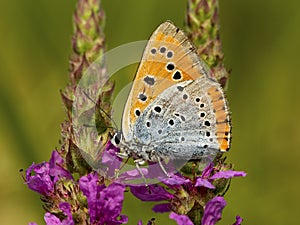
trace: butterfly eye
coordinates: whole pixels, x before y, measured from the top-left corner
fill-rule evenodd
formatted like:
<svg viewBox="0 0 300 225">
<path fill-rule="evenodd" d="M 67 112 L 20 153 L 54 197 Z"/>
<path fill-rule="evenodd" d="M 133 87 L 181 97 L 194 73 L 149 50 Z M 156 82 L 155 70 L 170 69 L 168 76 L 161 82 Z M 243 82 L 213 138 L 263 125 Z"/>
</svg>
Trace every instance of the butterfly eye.
<svg viewBox="0 0 300 225">
<path fill-rule="evenodd" d="M 117 147 L 119 146 L 122 138 L 122 133 L 121 132 L 117 132 L 117 134 L 116 132 L 111 140 L 112 144 Z"/>
</svg>

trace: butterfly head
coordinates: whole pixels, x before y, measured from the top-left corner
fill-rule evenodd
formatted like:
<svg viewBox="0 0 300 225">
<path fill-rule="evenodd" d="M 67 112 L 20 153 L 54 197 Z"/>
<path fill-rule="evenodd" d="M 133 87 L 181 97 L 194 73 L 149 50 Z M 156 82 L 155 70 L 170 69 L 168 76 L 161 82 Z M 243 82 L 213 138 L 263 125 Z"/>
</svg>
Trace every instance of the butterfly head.
<svg viewBox="0 0 300 225">
<path fill-rule="evenodd" d="M 121 131 L 119 131 L 115 133 L 111 139 L 111 143 L 116 147 L 120 147 L 122 139 L 123 139 L 123 136 Z"/>
</svg>

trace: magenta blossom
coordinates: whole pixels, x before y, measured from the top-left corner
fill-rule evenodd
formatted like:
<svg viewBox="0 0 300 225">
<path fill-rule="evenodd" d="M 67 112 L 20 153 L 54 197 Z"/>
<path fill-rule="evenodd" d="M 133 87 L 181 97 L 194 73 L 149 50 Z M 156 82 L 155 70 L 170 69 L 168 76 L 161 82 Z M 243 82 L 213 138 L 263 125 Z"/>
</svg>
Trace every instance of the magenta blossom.
<svg viewBox="0 0 300 225">
<path fill-rule="evenodd" d="M 87 199 L 91 224 L 104 225 L 115 225 L 127 223 L 128 219 L 125 215 L 121 215 L 122 207 L 124 196 L 125 186 L 121 184 L 115 183 L 110 184 L 107 188 L 104 184 L 99 184 L 99 178 L 97 173 L 92 173 L 80 178 L 79 183 L 80 188 Z"/>
<path fill-rule="evenodd" d="M 66 170 L 63 167 L 64 161 L 57 151 L 53 151 L 52 154 L 51 158 L 49 162 L 44 162 L 39 164 L 35 164 L 33 163 L 26 171 L 26 183 L 30 189 L 31 189 L 43 195 L 49 196 L 54 190 L 54 186 L 57 181 L 62 178 L 72 179 L 72 175 Z"/>
</svg>

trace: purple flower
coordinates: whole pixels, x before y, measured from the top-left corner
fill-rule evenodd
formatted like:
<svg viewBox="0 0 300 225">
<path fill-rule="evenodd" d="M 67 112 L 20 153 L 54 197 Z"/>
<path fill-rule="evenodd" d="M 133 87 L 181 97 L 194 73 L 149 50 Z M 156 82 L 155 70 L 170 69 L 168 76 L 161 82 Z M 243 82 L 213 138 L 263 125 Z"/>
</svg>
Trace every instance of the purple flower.
<svg viewBox="0 0 300 225">
<path fill-rule="evenodd" d="M 45 162 L 38 164 L 33 163 L 26 171 L 26 183 L 30 189 L 31 189 L 43 195 L 50 195 L 54 190 L 54 186 L 57 181 L 63 177 L 70 179 L 72 179 L 72 177 L 70 173 L 62 167 L 63 163 L 63 159 L 60 156 L 56 151 L 53 151 L 51 158 L 49 162 Z"/>
<path fill-rule="evenodd" d="M 218 221 L 221 219 L 222 211 L 226 204 L 226 203 L 223 197 L 222 197 L 216 196 L 218 197 L 215 197 L 208 202 L 207 203 L 205 207 L 204 212 L 201 223 L 203 225 L 213 225 Z"/>
<path fill-rule="evenodd" d="M 176 221 L 178 225 L 193 225 L 193 223 L 189 218 L 188 216 L 184 215 L 180 215 L 173 212 L 171 212 L 169 216 L 169 218 L 174 220 Z"/>
<path fill-rule="evenodd" d="M 243 220 L 240 216 L 236 216 L 236 222 L 233 224 L 231 225 L 242 225 L 240 224 L 244 221 Z"/>
<path fill-rule="evenodd" d="M 72 217 L 71 208 L 69 204 L 70 203 L 62 202 L 64 203 L 60 203 L 59 207 L 62 211 L 67 217 L 63 220 L 62 221 L 56 216 L 48 212 L 45 214 L 44 219 L 46 223 L 46 225 L 74 225 L 74 222 Z"/>
<path fill-rule="evenodd" d="M 87 197 L 90 219 L 90 223 L 100 225 L 115 225 L 125 223 L 127 223 L 128 219 L 125 215 L 121 215 L 122 205 L 124 198 L 125 185 L 120 184 L 116 183 L 112 183 L 111 185 L 107 187 L 103 184 L 99 184 L 98 177 L 98 173 L 92 173 L 80 178 L 79 183 L 80 188 L 85 196 Z"/>
</svg>

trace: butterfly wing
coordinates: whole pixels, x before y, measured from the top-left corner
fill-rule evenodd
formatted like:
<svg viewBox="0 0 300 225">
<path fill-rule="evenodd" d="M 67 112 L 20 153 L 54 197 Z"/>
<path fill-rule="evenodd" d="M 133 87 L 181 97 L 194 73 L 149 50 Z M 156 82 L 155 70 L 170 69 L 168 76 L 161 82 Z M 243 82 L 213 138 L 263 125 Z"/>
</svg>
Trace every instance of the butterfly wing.
<svg viewBox="0 0 300 225">
<path fill-rule="evenodd" d="M 126 141 L 132 140 L 133 132 L 133 127 L 138 117 L 144 113 L 145 108 L 149 105 L 166 89 L 177 83 L 189 80 L 194 80 L 203 76 L 207 77 L 209 70 L 203 61 L 199 59 L 195 48 L 185 35 L 184 32 L 169 22 L 165 22 L 160 25 L 151 36 L 145 49 L 127 101 L 125 107 L 122 119 L 122 132 Z"/>
<path fill-rule="evenodd" d="M 134 126 L 134 140 L 144 147 L 141 151 L 150 152 L 153 150 L 162 158 L 177 159 L 183 160 L 198 159 L 209 156 L 215 155 L 219 150 L 225 151 L 229 148 L 230 142 L 230 130 L 229 115 L 227 106 L 222 89 L 218 83 L 205 77 L 201 77 L 195 80 L 181 82 L 176 85 L 170 87 L 161 93 L 145 110 L 143 114 L 137 120 Z"/>
</svg>

